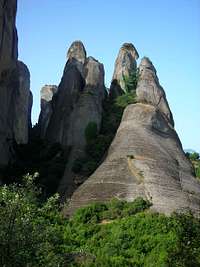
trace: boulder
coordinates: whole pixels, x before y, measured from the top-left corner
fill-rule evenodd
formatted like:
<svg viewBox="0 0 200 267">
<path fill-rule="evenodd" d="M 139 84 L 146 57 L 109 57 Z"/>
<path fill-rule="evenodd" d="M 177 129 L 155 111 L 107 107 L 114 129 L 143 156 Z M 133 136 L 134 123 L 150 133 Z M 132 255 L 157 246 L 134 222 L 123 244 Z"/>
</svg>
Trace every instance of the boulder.
<svg viewBox="0 0 200 267">
<path fill-rule="evenodd" d="M 190 162 L 185 156 L 178 136 L 174 128 L 171 113 L 163 90 L 159 84 L 156 74 L 155 69 L 149 60 L 145 59 L 141 61 L 140 70 L 140 81 L 137 88 L 138 97 L 143 103 L 131 104 L 125 109 L 120 126 L 112 143 L 109 149 L 108 154 L 104 161 L 99 167 L 73 194 L 68 208 L 63 212 L 67 214 L 72 214 L 76 208 L 85 206 L 92 202 L 106 201 L 115 198 L 122 200 L 133 201 L 135 198 L 140 197 L 147 199 L 153 204 L 152 209 L 158 212 L 164 213 L 168 215 L 175 211 L 180 212 L 191 210 L 195 215 L 200 215 L 200 183 L 194 176 L 193 168 Z M 156 101 L 156 96 L 161 96 L 162 104 Z M 141 97 L 145 95 L 145 100 Z"/>
</svg>

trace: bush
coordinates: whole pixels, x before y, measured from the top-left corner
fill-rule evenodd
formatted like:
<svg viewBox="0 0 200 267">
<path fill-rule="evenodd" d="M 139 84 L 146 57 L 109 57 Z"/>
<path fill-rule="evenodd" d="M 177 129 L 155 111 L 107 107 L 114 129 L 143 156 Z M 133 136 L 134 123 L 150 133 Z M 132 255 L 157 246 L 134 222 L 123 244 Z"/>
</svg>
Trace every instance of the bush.
<svg viewBox="0 0 200 267">
<path fill-rule="evenodd" d="M 198 164 L 195 168 L 195 173 L 196 177 L 200 178 L 200 162 L 199 165 Z"/>
<path fill-rule="evenodd" d="M 189 158 L 192 160 L 198 160 L 199 158 L 199 153 L 193 152 L 194 153 L 190 153 Z"/>
<path fill-rule="evenodd" d="M 114 199 L 106 203 L 96 203 L 92 204 L 87 207 L 79 209 L 70 220 L 66 235 L 68 237 L 70 232 L 73 237 L 71 248 L 69 246 L 65 247 L 70 251 L 78 251 L 93 256 L 93 261 L 89 263 L 82 261 L 71 266 L 84 266 L 91 267 L 100 266 L 105 267 L 109 266 L 113 267 L 120 266 L 128 267 L 133 266 L 141 266 L 148 267 L 153 266 L 157 267 L 164 266 L 170 266 L 174 267 L 179 266 L 187 267 L 191 266 L 200 266 L 200 220 L 195 218 L 190 214 L 176 214 L 167 217 L 161 214 L 151 213 L 146 211 L 151 204 L 147 201 L 139 198 L 131 203 Z"/>
<path fill-rule="evenodd" d="M 125 88 L 124 89 L 126 94 L 130 93 L 131 92 L 135 92 L 136 90 L 137 85 L 139 77 L 139 71 L 138 69 L 136 70 L 132 70 L 130 74 L 126 76 L 124 75 L 123 74 L 123 79 L 125 86 Z"/>
<path fill-rule="evenodd" d="M 195 174 L 196 177 L 200 178 L 200 162 L 199 153 L 194 152 L 192 153 L 188 153 L 187 151 L 186 156 L 189 160 L 190 159 L 191 162 L 194 168 Z"/>
<path fill-rule="evenodd" d="M 108 267 L 106 266 L 114 267 L 118 266 L 133 267 L 169 266 L 174 267 L 180 266 L 185 267 L 200 267 L 200 219 L 195 218 L 190 214 L 174 214 L 171 216 L 166 216 L 148 211 L 149 202 L 140 198 L 130 203 L 114 199 L 106 203 L 93 203 L 86 207 L 78 209 L 72 217 L 68 220 L 63 218 L 59 211 L 59 207 L 57 203 L 58 196 L 51 197 L 44 203 L 39 202 L 40 191 L 34 185 L 32 176 L 26 175 L 23 185 L 16 185 L 2 186 L 0 189 L 0 266 L 7 267 L 57 267 L 72 266 L 93 267 L 97 266 Z"/>
<path fill-rule="evenodd" d="M 29 266 L 33 267 L 40 266 L 62 266 L 63 260 L 62 251 L 60 246 L 63 242 L 63 222 L 62 217 L 59 212 L 57 203 L 58 197 L 57 195 L 50 198 L 46 202 L 42 204 L 37 200 L 40 195 L 40 191 L 34 185 L 32 176 L 26 175 L 24 179 L 23 185 L 18 185 L 14 184 L 7 186 L 5 185 L 0 188 L 0 266 L 7 267 L 15 266 L 16 267 L 25 267 Z"/>
<path fill-rule="evenodd" d="M 121 107 L 122 108 L 126 108 L 129 104 L 133 104 L 136 103 L 136 94 L 132 92 L 128 93 L 127 93 L 117 97 L 115 102 L 117 106 Z"/>
</svg>

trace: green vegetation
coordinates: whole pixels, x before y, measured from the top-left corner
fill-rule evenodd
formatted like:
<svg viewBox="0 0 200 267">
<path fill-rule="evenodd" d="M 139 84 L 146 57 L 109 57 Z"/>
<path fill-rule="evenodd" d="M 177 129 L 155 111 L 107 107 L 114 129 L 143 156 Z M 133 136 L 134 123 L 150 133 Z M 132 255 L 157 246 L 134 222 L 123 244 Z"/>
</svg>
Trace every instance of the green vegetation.
<svg viewBox="0 0 200 267">
<path fill-rule="evenodd" d="M 139 69 L 135 70 L 131 71 L 132 72 L 128 75 L 127 76 L 123 75 L 123 80 L 125 85 L 125 89 L 124 87 L 126 94 L 127 94 L 133 91 L 136 91 L 136 89 L 139 77 Z"/>
<path fill-rule="evenodd" d="M 12 184 L 8 186 L 5 185 L 0 188 L 0 266 L 5 267 L 26 267 L 47 266 L 51 267 L 60 266 L 63 260 L 62 255 L 61 245 L 64 241 L 63 234 L 63 220 L 58 210 L 57 199 L 58 201 L 58 196 L 56 195 L 50 198 L 44 203 L 40 203 L 38 199 L 40 195 L 40 191 L 34 185 L 32 176 L 26 175 L 23 180 L 23 185 Z"/>
<path fill-rule="evenodd" d="M 131 203 L 114 199 L 106 203 L 94 203 L 84 208 L 78 209 L 71 218 L 63 218 L 59 211 L 57 201 L 58 197 L 57 195 L 50 198 L 45 202 L 39 201 L 40 191 L 34 186 L 33 177 L 27 175 L 24 179 L 24 184 L 20 185 L 14 184 L 0 187 L 0 266 L 7 267 L 34 267 L 38 266 L 43 267 L 54 267 L 77 266 L 94 267 L 98 266 L 103 267 L 132 267 L 149 267 L 153 266 L 158 267 L 164 266 L 168 267 L 196 267 L 200 266 L 200 220 L 195 218 L 191 214 L 179 215 L 174 213 L 171 217 L 167 217 L 161 214 L 154 213 L 149 210 L 150 203 L 140 198 L 137 199 Z"/>
<path fill-rule="evenodd" d="M 200 158 L 199 153 L 194 152 L 192 153 L 188 153 L 187 151 L 186 156 L 188 158 L 189 158 L 194 168 L 196 177 L 200 179 Z"/>
<path fill-rule="evenodd" d="M 136 103 L 136 94 L 133 92 L 129 92 L 131 93 L 127 93 L 117 97 L 116 100 L 116 105 L 123 108 L 127 107 L 130 104 L 132 104 Z"/>
</svg>

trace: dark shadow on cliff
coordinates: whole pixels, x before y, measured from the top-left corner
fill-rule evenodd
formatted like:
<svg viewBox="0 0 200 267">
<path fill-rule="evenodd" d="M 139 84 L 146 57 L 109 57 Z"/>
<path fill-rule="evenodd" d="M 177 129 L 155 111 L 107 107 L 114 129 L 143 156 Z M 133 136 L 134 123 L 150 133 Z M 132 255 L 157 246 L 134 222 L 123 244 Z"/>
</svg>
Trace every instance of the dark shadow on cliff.
<svg viewBox="0 0 200 267">
<path fill-rule="evenodd" d="M 58 143 L 51 143 L 45 140 L 42 140 L 38 135 L 37 124 L 31 131 L 29 143 L 24 145 L 19 145 L 14 142 L 14 146 L 15 159 L 5 168 L 1 172 L 3 179 L 3 183 L 8 184 L 14 182 L 21 183 L 22 179 L 22 176 L 28 173 L 31 174 L 38 172 L 39 176 L 37 177 L 36 182 L 42 189 L 44 198 L 48 197 L 56 192 L 60 180 L 63 175 L 68 156 L 70 151 L 70 147 L 64 148 Z"/>
</svg>

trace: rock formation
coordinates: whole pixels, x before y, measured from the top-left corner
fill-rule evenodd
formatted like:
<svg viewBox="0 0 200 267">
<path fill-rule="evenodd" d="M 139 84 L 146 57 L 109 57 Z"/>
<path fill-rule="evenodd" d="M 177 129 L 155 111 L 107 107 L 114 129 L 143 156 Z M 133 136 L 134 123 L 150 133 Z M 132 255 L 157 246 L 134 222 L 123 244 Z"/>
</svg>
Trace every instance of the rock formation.
<svg viewBox="0 0 200 267">
<path fill-rule="evenodd" d="M 17 60 L 18 55 L 17 42 L 17 33 L 15 24 L 17 4 L 17 0 L 4 1 L 6 0 L 0 0 L 0 152 L 0 167 L 4 167 L 11 160 L 13 152 L 12 146 L 13 142 L 20 143 L 26 143 L 28 140 L 28 130 L 30 123 L 30 89 L 29 91 L 30 83 L 30 75 L 26 66 Z"/>
<path fill-rule="evenodd" d="M 124 79 L 125 77 L 130 75 L 132 71 L 136 71 L 137 65 L 136 61 L 139 57 L 139 55 L 136 49 L 133 44 L 129 43 L 124 43 L 121 48 L 115 62 L 115 67 L 110 89 L 110 98 L 114 98 L 122 94 L 125 90 L 125 83 Z"/>
<path fill-rule="evenodd" d="M 40 136 L 43 140 L 44 139 L 46 135 L 46 131 L 52 114 L 52 100 L 53 96 L 57 91 L 57 86 L 55 85 L 45 85 L 41 90 L 41 110 L 38 123 L 39 126 Z"/>
<path fill-rule="evenodd" d="M 160 86 L 158 78 L 156 74 L 156 71 L 152 63 L 148 58 L 144 57 L 141 61 L 139 68 L 139 71 L 140 75 L 136 92 L 138 102 L 147 103 L 156 107 L 164 114 L 173 127 L 174 125 L 173 117 L 168 104 L 163 88 Z"/>
<path fill-rule="evenodd" d="M 75 175 L 71 170 L 74 160 L 78 157 L 84 155 L 85 145 L 86 145 L 85 134 L 85 130 L 89 122 L 96 122 L 98 130 L 100 128 L 102 112 L 102 102 L 105 94 L 104 77 L 104 69 L 102 64 L 92 57 L 86 57 L 86 52 L 83 44 L 79 41 L 75 41 L 71 46 L 67 54 L 68 58 L 64 71 L 62 79 L 57 91 L 52 100 L 52 113 L 46 132 L 46 138 L 53 143 L 58 142 L 65 148 L 71 148 L 71 151 L 64 175 L 59 187 L 59 192 L 68 196 L 73 192 L 75 186 L 74 183 Z"/>
<path fill-rule="evenodd" d="M 190 209 L 196 214 L 200 214 L 200 184 L 193 175 L 193 168 L 183 152 L 181 144 L 176 132 L 173 127 L 173 119 L 163 89 L 159 84 L 155 69 L 150 60 L 145 58 L 141 61 L 140 68 L 140 78 L 137 88 L 137 94 L 139 103 L 130 105 L 125 109 L 121 123 L 115 138 L 110 147 L 106 158 L 97 170 L 77 189 L 73 195 L 68 210 L 65 212 L 72 213 L 76 208 L 87 205 L 89 202 L 98 201 L 105 201 L 115 197 L 116 198 L 132 201 L 137 197 L 142 197 L 150 200 L 153 204 L 152 209 L 161 213 L 169 214 L 175 211 L 184 211 Z"/>
</svg>

